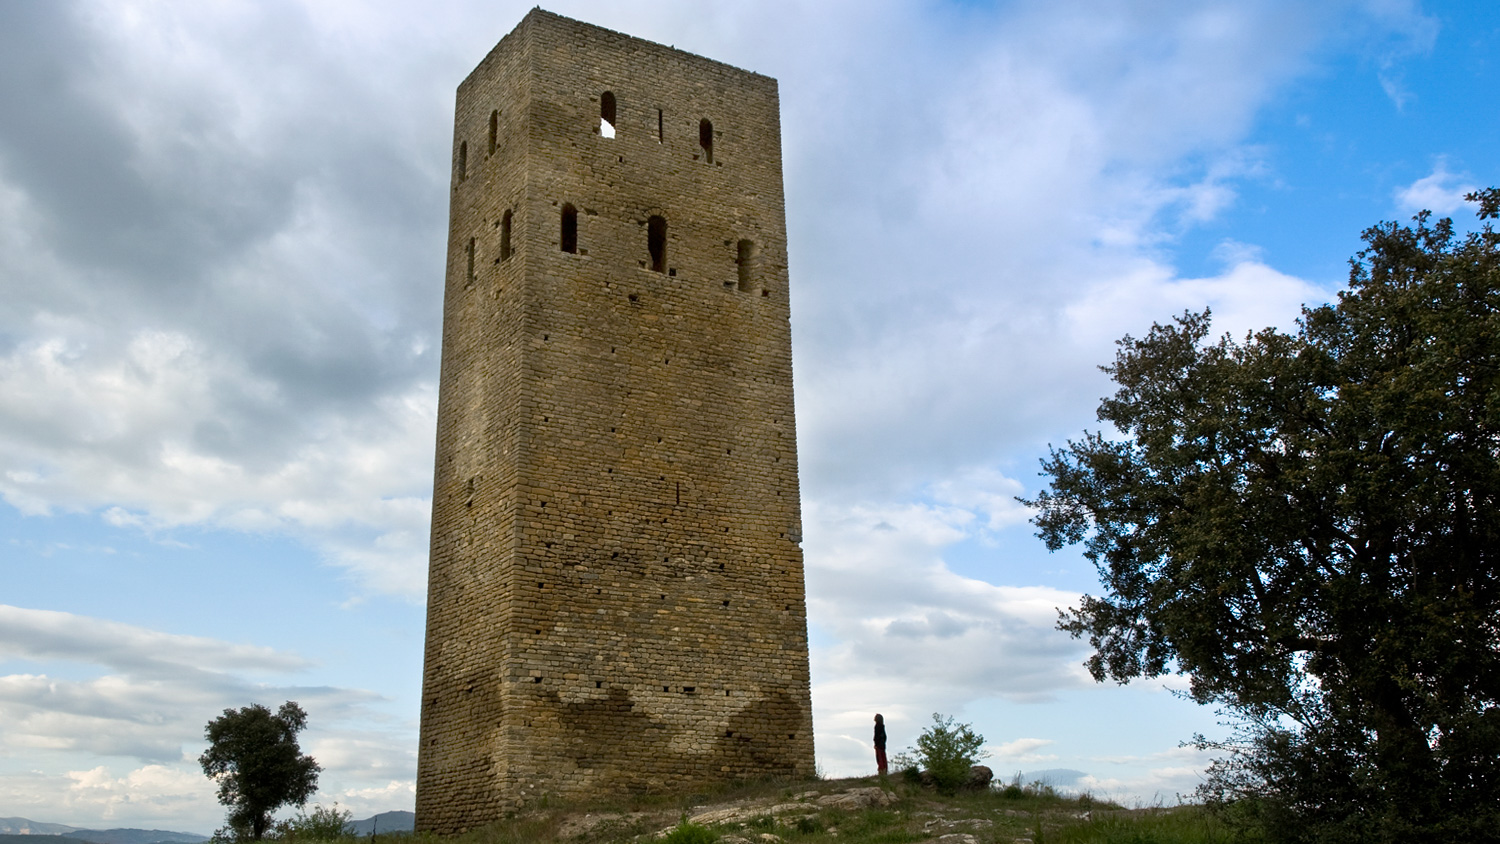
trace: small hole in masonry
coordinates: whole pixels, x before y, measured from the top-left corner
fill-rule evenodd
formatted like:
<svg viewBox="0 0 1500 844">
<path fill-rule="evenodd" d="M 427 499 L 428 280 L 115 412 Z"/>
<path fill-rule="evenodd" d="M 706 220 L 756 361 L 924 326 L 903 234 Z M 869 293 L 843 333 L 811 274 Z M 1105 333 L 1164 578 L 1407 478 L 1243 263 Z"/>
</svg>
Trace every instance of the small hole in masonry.
<svg viewBox="0 0 1500 844">
<path fill-rule="evenodd" d="M 725 733 L 725 737 L 733 737 L 734 733 L 732 730 L 726 730 Z"/>
<path fill-rule="evenodd" d="M 539 676 L 534 678 L 534 683 L 539 684 L 543 682 L 543 678 Z"/>
<path fill-rule="evenodd" d="M 596 681 L 596 689 L 601 688 L 602 688 L 602 681 Z"/>
<path fill-rule="evenodd" d="M 663 687 L 663 691 L 665 692 L 669 691 L 669 687 L 664 685 Z"/>
<path fill-rule="evenodd" d="M 696 692 L 696 688 L 691 686 L 684 686 L 682 691 L 686 694 L 692 694 Z"/>
<path fill-rule="evenodd" d="M 727 607 L 731 604 L 729 600 L 725 600 L 722 602 L 722 606 Z"/>
</svg>

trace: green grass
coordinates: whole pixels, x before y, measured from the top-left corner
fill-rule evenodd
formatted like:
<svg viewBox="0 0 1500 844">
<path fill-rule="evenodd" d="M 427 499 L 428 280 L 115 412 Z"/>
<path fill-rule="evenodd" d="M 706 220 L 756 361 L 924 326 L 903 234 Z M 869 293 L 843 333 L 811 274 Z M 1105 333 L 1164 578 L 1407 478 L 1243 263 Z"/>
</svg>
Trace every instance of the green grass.
<svg viewBox="0 0 1500 844">
<path fill-rule="evenodd" d="M 708 792 L 683 795 L 653 795 L 571 805 L 554 800 L 478 830 L 446 838 L 431 835 L 379 836 L 376 842 L 360 839 L 361 844 L 611 844 L 708 844 L 732 835 L 759 844 L 761 833 L 771 833 L 787 844 L 914 844 L 952 833 L 969 833 L 981 844 L 1008 844 L 1021 837 L 1038 844 L 1223 844 L 1237 840 L 1223 823 L 1199 806 L 1129 809 L 1094 798 L 1063 796 L 1042 785 L 1003 785 L 986 792 L 944 796 L 892 777 L 883 784 L 899 798 L 890 806 L 855 810 L 811 806 L 807 812 L 771 816 L 769 806 L 793 801 L 796 795 L 814 791 L 821 795 L 882 784 L 876 778 L 795 782 L 775 781 L 736 785 Z M 731 805 L 745 809 L 743 818 L 720 824 L 689 823 L 693 815 Z"/>
<path fill-rule="evenodd" d="M 1185 806 L 1169 809 L 1149 810 L 1127 814 L 1095 811 L 1088 822 L 1058 830 L 1056 836 L 1047 840 L 1059 844 L 1177 844 L 1224 844 L 1236 840 L 1229 828 L 1202 807 Z"/>
</svg>

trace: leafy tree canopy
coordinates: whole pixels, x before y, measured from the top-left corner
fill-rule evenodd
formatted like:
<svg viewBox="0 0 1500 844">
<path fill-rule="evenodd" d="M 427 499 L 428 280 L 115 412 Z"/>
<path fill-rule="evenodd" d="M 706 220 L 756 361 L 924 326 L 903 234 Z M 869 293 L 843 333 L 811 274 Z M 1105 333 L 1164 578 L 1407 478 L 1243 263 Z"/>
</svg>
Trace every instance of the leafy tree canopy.
<svg viewBox="0 0 1500 844">
<path fill-rule="evenodd" d="M 933 713 L 933 722 L 917 739 L 915 759 L 931 776 L 938 790 L 946 794 L 956 793 L 968 780 L 971 769 L 984 754 L 982 750 L 985 740 L 983 736 L 974 732 L 968 723 L 955 723 L 954 717 Z"/>
<path fill-rule="evenodd" d="M 1267 329 L 1238 341 L 1210 338 L 1210 312 L 1188 313 L 1138 339 L 1125 337 L 1108 372 L 1119 388 L 1097 411 L 1118 433 L 1087 433 L 1042 461 L 1051 486 L 1033 501 L 1039 534 L 1052 550 L 1078 542 L 1099 570 L 1105 595 L 1085 598 L 1058 625 L 1095 647 L 1087 666 L 1096 679 L 1128 680 L 1176 671 L 1189 676 L 1191 697 L 1235 715 L 1243 733 L 1211 772 L 1208 796 L 1257 805 L 1276 836 L 1289 840 L 1492 839 L 1500 828 L 1500 362 L 1500 238 L 1489 224 L 1465 237 L 1423 212 L 1409 226 L 1386 222 L 1369 229 L 1336 304 L 1305 309 L 1294 334 Z M 1500 216 L 1500 193 L 1493 188 L 1470 195 L 1484 220 Z"/>
<path fill-rule="evenodd" d="M 228 826 L 234 837 L 260 840 L 270 826 L 272 813 L 284 804 L 303 806 L 315 791 L 320 767 L 313 758 L 302 754 L 296 736 L 306 726 L 307 714 L 296 702 L 287 701 L 274 715 L 267 707 L 257 704 L 238 709 L 226 709 L 222 715 L 206 724 L 205 737 L 210 745 L 199 761 L 206 775 L 218 783 L 218 801 L 230 808 Z"/>
</svg>

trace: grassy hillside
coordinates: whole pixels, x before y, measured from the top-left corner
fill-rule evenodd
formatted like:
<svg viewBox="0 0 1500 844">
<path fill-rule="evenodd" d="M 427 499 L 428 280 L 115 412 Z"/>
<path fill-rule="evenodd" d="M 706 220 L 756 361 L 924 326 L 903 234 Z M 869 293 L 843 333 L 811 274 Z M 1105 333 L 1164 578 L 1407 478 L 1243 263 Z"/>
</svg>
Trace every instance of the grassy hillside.
<svg viewBox="0 0 1500 844">
<path fill-rule="evenodd" d="M 719 793 L 673 798 L 656 797 L 617 803 L 541 805 L 498 824 L 444 840 L 444 844 L 596 844 L 659 841 L 669 844 L 792 844 L 796 842 L 827 842 L 831 844 L 977 844 L 1110 842 L 1114 844 L 1217 844 L 1231 840 L 1230 832 L 1199 807 L 1128 809 L 1094 799 L 1062 797 L 1043 787 L 1015 787 L 946 797 L 891 777 L 884 784 L 874 778 L 748 785 Z M 411 844 L 413 838 L 392 836 L 390 844 Z"/>
</svg>

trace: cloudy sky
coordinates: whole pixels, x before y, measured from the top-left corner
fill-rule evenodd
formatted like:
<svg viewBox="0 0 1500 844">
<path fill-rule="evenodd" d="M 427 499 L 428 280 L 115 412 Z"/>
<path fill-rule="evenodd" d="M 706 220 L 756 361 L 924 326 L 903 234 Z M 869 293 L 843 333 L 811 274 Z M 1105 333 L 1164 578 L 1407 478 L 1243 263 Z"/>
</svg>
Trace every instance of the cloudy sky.
<svg viewBox="0 0 1500 844">
<path fill-rule="evenodd" d="M 1098 585 L 1078 553 L 1046 554 L 1014 497 L 1038 490 L 1037 459 L 1092 424 L 1115 338 L 1206 305 L 1223 331 L 1292 325 L 1300 304 L 1326 301 L 1342 284 L 1363 227 L 1428 208 L 1474 226 L 1462 192 L 1498 183 L 1500 7 L 1478 2 L 807 0 L 723 3 L 700 0 L 557 0 L 549 9 L 778 77 L 782 96 L 796 376 L 818 759 L 828 776 L 867 772 L 870 713 L 885 712 L 895 748 L 909 745 L 934 711 L 954 714 L 987 736 L 996 772 L 1063 770 L 1059 782 L 1132 801 L 1172 800 L 1191 791 L 1206 760 L 1178 742 L 1223 731 L 1214 715 L 1171 695 L 1178 682 L 1098 687 L 1081 670 L 1084 648 L 1053 629 L 1057 610 Z M 526 12 L 529 2 L 9 0 L 0 4 L 0 814 L 58 823 L 212 831 L 223 815 L 196 763 L 204 724 L 225 707 L 297 699 L 311 714 L 304 745 L 325 766 L 319 798 L 364 813 L 412 806 L 453 98 L 457 83 Z"/>
</svg>

